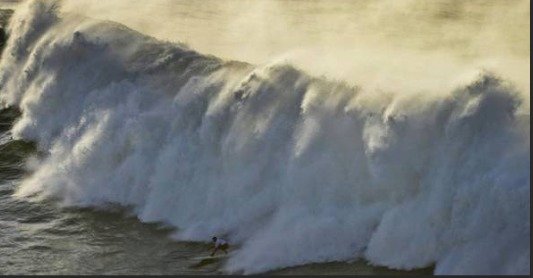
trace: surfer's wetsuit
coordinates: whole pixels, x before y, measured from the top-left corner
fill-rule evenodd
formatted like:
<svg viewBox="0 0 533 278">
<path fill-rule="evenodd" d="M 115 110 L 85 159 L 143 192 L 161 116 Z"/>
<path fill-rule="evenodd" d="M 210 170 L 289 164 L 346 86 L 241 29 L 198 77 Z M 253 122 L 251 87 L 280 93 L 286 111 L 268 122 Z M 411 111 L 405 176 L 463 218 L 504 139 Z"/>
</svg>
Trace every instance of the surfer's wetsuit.
<svg viewBox="0 0 533 278">
<path fill-rule="evenodd" d="M 216 238 L 214 241 L 215 245 L 214 250 L 211 255 L 212 257 L 216 252 L 216 251 L 220 249 L 221 250 L 225 252 L 227 255 L 227 250 L 229 246 L 229 245 L 226 241 L 222 239 Z"/>
</svg>

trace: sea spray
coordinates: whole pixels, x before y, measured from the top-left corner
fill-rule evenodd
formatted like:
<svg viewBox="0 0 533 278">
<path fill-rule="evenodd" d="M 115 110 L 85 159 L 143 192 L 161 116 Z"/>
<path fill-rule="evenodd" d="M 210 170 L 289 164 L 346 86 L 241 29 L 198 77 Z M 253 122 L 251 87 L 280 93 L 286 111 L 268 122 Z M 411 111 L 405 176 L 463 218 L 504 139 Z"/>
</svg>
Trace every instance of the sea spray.
<svg viewBox="0 0 533 278">
<path fill-rule="evenodd" d="M 259 66 L 203 55 L 182 45 L 159 41 L 113 22 L 103 22 L 57 12 L 57 1 L 32 1 L 16 11 L 10 25 L 10 35 L 0 66 L 1 103 L 17 107 L 23 112 L 13 129 L 14 137 L 34 141 L 47 155 L 33 165 L 33 173 L 24 180 L 16 193 L 18 197 L 59 198 L 68 206 L 99 206 L 110 202 L 134 207 L 135 212 L 142 221 L 162 221 L 177 227 L 175 239 L 205 241 L 215 234 L 225 234 L 230 241 L 240 245 L 226 265 L 227 272 L 256 273 L 282 267 L 318 262 L 367 259 L 370 263 L 400 269 L 411 269 L 436 264 L 435 274 L 528 274 L 530 270 L 530 196 L 529 115 L 516 113 L 524 101 L 523 94 L 495 73 L 481 71 L 477 78 L 444 93 L 378 91 L 337 81 L 314 77 L 287 63 L 275 63 Z"/>
</svg>

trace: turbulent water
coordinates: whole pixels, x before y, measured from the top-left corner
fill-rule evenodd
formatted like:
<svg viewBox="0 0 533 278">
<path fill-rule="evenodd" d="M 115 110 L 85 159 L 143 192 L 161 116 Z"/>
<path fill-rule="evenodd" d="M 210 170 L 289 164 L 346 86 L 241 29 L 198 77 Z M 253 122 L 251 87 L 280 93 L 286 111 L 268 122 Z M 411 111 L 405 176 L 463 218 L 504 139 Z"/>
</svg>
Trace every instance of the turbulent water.
<svg viewBox="0 0 533 278">
<path fill-rule="evenodd" d="M 9 228 L 22 230 L 23 238 L 2 236 L 2 248 L 24 245 L 21 250 L 47 250 L 50 239 L 75 246 L 77 257 L 66 260 L 47 258 L 34 266 L 44 273 L 43 266 L 92 274 L 110 267 L 104 259 L 90 271 L 70 268 L 64 262 L 88 262 L 86 254 L 113 254 L 112 248 L 131 238 L 143 249 L 154 253 L 149 259 L 165 262 L 152 273 L 163 273 L 170 268 L 181 270 L 182 265 L 174 263 L 173 250 L 188 249 L 186 259 L 204 248 L 211 235 L 222 235 L 236 245 L 230 257 L 215 271 L 250 274 L 294 266 L 325 262 L 351 262 L 362 259 L 373 265 L 402 270 L 434 267 L 434 274 L 530 274 L 530 137 L 529 92 L 494 72 L 484 71 L 441 92 L 376 90 L 359 85 L 312 75 L 289 63 L 278 62 L 261 66 L 204 55 L 184 45 L 156 39 L 114 22 L 95 20 L 59 11 L 59 2 L 31 1 L 17 9 L 9 25 L 9 38 L 0 63 L 0 100 L 4 106 L 1 144 L 2 208 L 8 202 L 16 211 L 2 212 L 2 233 L 9 234 Z M 139 223 L 121 213 L 85 211 L 83 207 L 107 209 L 119 205 L 143 222 L 157 222 L 173 228 L 158 229 Z M 115 227 L 112 237 L 87 238 L 87 232 Z M 143 264 L 124 258 L 127 263 L 114 273 L 133 272 Z M 39 241 L 57 222 L 64 223 L 56 236 Z M 28 264 L 23 251 L 9 264 Z M 162 233 L 174 239 L 153 244 Z"/>
</svg>

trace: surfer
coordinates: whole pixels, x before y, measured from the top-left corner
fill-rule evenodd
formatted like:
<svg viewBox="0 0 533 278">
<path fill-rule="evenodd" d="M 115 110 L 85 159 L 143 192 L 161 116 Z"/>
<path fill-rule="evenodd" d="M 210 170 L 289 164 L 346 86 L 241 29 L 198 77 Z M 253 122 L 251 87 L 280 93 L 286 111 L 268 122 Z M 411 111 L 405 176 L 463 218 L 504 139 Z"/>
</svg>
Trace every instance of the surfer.
<svg viewBox="0 0 533 278">
<path fill-rule="evenodd" d="M 221 250 L 226 254 L 228 253 L 227 250 L 229 248 L 229 244 L 223 239 L 220 239 L 216 237 L 213 237 L 212 240 L 215 245 L 214 248 L 213 252 L 211 254 L 213 257 L 217 250 Z"/>
</svg>

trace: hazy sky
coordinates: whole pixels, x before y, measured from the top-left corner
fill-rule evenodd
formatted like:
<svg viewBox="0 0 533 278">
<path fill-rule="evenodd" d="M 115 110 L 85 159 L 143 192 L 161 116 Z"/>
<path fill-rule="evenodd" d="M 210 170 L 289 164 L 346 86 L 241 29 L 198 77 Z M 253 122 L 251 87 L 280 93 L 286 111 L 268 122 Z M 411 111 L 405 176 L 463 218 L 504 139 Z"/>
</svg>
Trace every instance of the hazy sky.
<svg viewBox="0 0 533 278">
<path fill-rule="evenodd" d="M 428 83 L 450 81 L 442 78 L 449 71 L 456 72 L 468 68 L 496 69 L 503 74 L 517 79 L 522 88 L 529 88 L 530 24 L 529 0 L 490 1 L 456 1 L 394 0 L 372 1 L 342 0 L 295 1 L 281 0 L 258 1 L 250 0 L 186 0 L 115 0 L 102 2 L 98 0 L 67 0 L 64 4 L 64 10 L 121 22 L 133 28 L 161 39 L 184 42 L 196 50 L 225 58 L 248 61 L 254 63 L 266 63 L 282 59 L 288 60 L 316 74 L 328 74 L 345 79 L 360 81 L 356 76 L 369 75 L 390 78 L 412 80 L 411 76 L 403 79 L 402 74 L 420 74 L 422 79 L 427 78 Z M 441 69 L 428 72 L 428 67 Z"/>
<path fill-rule="evenodd" d="M 506 1 L 414 1 L 410 0 L 364 1 L 351 0 L 319 1 L 297 1 L 277 0 L 265 1 L 243 0 L 204 0 L 200 1 L 160 0 L 128 0 L 124 1 L 114 0 L 104 2 L 97 0 L 68 0 L 64 7 L 68 10 L 79 12 L 95 17 L 116 20 L 160 38 L 186 42 L 195 48 L 221 56 L 260 61 L 279 53 L 304 47 L 351 47 L 360 44 L 382 44 L 421 50 L 445 49 L 457 51 L 459 55 L 469 56 L 509 54 L 522 56 L 529 55 L 529 1 L 510 0 Z"/>
<path fill-rule="evenodd" d="M 64 0 L 63 11 L 79 13 L 90 17 L 118 21 L 132 28 L 160 39 L 183 42 L 198 51 L 213 54 L 220 57 L 262 64 L 282 60 L 287 60 L 315 74 L 331 76 L 357 82 L 373 80 L 383 85 L 383 79 L 398 81 L 394 85 L 400 83 L 408 87 L 414 76 L 420 76 L 418 86 L 425 81 L 433 87 L 450 83 L 446 76 L 466 75 L 473 69 L 485 69 L 495 71 L 513 80 L 525 91 L 529 92 L 530 54 L 530 2 L 526 0 L 474 0 L 470 1 L 450 0 L 389 0 L 375 1 L 353 0 L 296 0 L 149 0 Z"/>
</svg>

